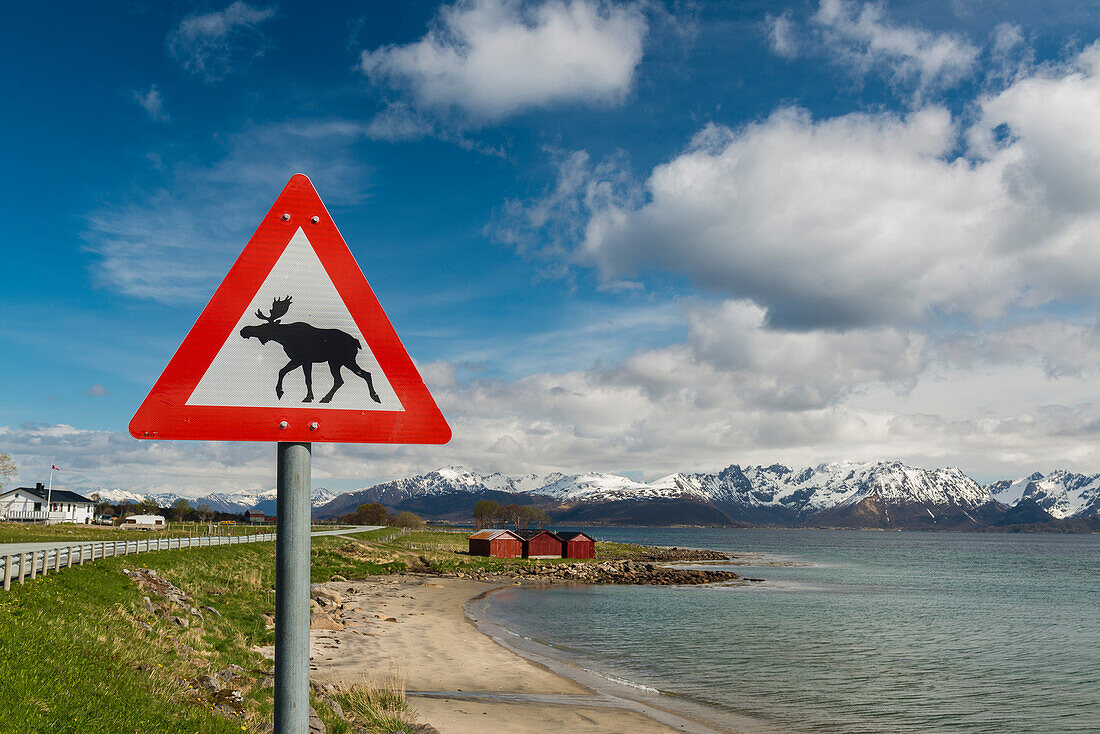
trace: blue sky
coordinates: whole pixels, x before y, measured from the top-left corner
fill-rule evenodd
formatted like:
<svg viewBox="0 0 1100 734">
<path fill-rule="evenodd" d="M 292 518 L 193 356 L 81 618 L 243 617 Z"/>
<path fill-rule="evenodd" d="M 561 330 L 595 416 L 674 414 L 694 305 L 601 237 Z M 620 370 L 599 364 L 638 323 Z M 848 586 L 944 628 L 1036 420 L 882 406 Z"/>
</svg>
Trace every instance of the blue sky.
<svg viewBox="0 0 1100 734">
<path fill-rule="evenodd" d="M 1100 472 L 1096 273 L 1100 263 L 1100 56 L 1097 19 L 1085 3 L 897 2 L 697 3 L 473 0 L 453 3 L 245 3 L 24 5 L 11 11 L 0 48 L 8 105 L 2 117 L 6 261 L 0 343 L 8 364 L 0 391 L 0 450 L 13 454 L 27 483 L 60 462 L 73 486 L 206 491 L 272 485 L 270 446 L 136 442 L 125 433 L 128 420 L 291 173 L 309 174 L 456 432 L 448 447 L 318 446 L 317 482 L 342 489 L 446 464 L 509 472 L 602 470 L 640 477 L 750 463 L 899 459 L 923 466 L 956 465 L 985 480 L 1059 467 Z"/>
</svg>

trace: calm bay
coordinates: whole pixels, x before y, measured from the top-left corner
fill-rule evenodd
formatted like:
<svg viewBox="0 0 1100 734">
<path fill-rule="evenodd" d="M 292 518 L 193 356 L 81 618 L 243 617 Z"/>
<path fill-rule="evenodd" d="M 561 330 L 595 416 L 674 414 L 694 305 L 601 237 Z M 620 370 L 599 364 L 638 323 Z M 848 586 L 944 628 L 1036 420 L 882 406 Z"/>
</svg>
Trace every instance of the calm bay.
<svg viewBox="0 0 1100 734">
<path fill-rule="evenodd" d="M 769 730 L 804 732 L 1100 732 L 1100 536 L 679 528 L 589 528 L 598 539 L 720 550 L 739 557 L 732 570 L 767 581 L 747 587 L 568 586 L 502 589 L 483 602 L 486 611 L 514 632 L 553 647 L 557 655 L 583 667 L 660 691 L 669 697 L 706 705 L 717 721 L 753 719 Z"/>
</svg>

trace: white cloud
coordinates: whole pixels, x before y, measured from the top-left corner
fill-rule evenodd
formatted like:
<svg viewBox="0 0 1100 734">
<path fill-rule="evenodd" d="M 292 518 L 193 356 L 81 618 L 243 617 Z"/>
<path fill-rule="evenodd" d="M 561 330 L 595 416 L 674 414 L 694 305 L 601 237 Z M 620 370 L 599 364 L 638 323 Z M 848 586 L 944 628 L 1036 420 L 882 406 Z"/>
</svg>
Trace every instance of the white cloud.
<svg viewBox="0 0 1100 734">
<path fill-rule="evenodd" d="M 118 487 L 148 491 L 176 491 L 194 495 L 229 489 L 268 486 L 272 484 L 274 456 L 256 444 L 185 442 L 140 442 L 121 432 L 79 429 L 68 425 L 27 424 L 19 427 L 0 426 L 0 442 L 16 461 L 21 483 L 43 481 L 41 472 L 47 473 L 53 461 L 66 468 L 63 474 L 55 477 L 55 487 L 87 489 L 103 487 Z"/>
<path fill-rule="evenodd" d="M 754 304 L 743 301 L 728 301 L 718 306 L 693 309 L 689 319 L 691 327 L 686 344 L 670 350 L 686 358 L 681 368 L 688 374 L 694 366 L 713 374 L 697 383 L 685 380 L 683 386 L 706 385 L 708 391 L 740 396 L 744 404 L 754 407 L 773 407 L 797 410 L 815 409 L 835 404 L 850 392 L 868 384 L 886 384 L 901 390 L 910 389 L 925 367 L 925 337 L 893 328 L 855 329 L 843 333 L 821 332 L 784 332 L 767 329 L 765 310 Z M 644 364 L 650 355 L 642 354 L 630 359 L 632 365 Z"/>
<path fill-rule="evenodd" d="M 687 274 L 706 287 L 748 298 L 766 307 L 772 324 L 799 328 L 919 322 L 934 309 L 992 316 L 999 313 L 1012 293 L 1003 290 L 1004 267 L 993 246 L 1006 202 L 999 195 L 998 167 L 992 163 L 974 170 L 964 162 L 942 159 L 954 142 L 954 124 L 945 109 L 929 108 L 906 116 L 854 114 L 816 122 L 800 109 L 780 110 L 765 121 L 737 131 L 711 126 L 700 133 L 686 152 L 654 170 L 646 184 L 647 201 L 638 208 L 607 202 L 591 209 L 580 254 L 607 278 L 621 278 L 654 267 Z"/>
<path fill-rule="evenodd" d="M 612 103 L 619 101 L 631 90 L 635 71 L 640 61 L 648 24 L 638 4 L 616 5 L 598 0 L 547 0 L 528 4 L 515 0 L 462 0 L 441 10 L 434 27 L 419 41 L 399 46 L 393 45 L 362 52 L 361 69 L 374 81 L 409 91 L 418 108 L 446 113 L 457 109 L 473 121 L 494 121 L 520 111 L 561 103 L 583 102 Z"/>
<path fill-rule="evenodd" d="M 930 91 L 953 87 L 973 73 L 977 65 L 980 50 L 961 35 L 950 33 L 933 33 L 923 29 L 892 24 L 886 18 L 885 5 L 880 3 L 857 4 L 846 0 L 822 0 L 812 20 L 821 30 L 824 42 L 839 59 L 860 72 L 888 69 L 892 80 L 899 85 L 914 85 L 917 99 Z"/>
<path fill-rule="evenodd" d="M 780 109 L 765 120 L 734 129 L 711 125 L 701 131 L 684 152 L 652 170 L 643 187 L 635 184 L 620 160 L 593 165 L 582 152 L 562 159 L 557 186 L 532 202 L 509 202 L 496 235 L 565 264 L 586 262 L 610 282 L 654 270 L 685 274 L 706 288 L 765 306 L 772 326 L 801 329 L 923 324 L 945 316 L 977 322 L 1002 318 L 1011 308 L 1094 302 L 1100 295 L 1100 248 L 1100 128 L 1091 123 L 1100 117 L 1100 50 L 1094 45 L 1066 65 L 1036 71 L 977 101 L 971 125 L 963 130 L 946 109 L 928 105 L 904 115 L 856 113 L 818 120 L 799 109 Z"/>
<path fill-rule="evenodd" d="M 384 109 L 373 117 L 364 129 L 365 136 L 373 140 L 392 142 L 415 140 L 426 137 L 432 137 L 452 143 L 462 148 L 490 156 L 505 157 L 503 149 L 470 139 L 463 130 L 440 124 L 428 115 L 404 103 L 389 103 Z"/>
<path fill-rule="evenodd" d="M 644 299 L 613 306 L 587 304 L 563 305 L 557 317 L 557 323 L 529 333 L 504 338 L 492 333 L 466 336 L 448 357 L 450 362 L 461 365 L 467 373 L 482 375 L 489 367 L 493 374 L 512 380 L 530 374 L 548 372 L 560 373 L 587 368 L 598 362 L 614 364 L 645 347 L 681 338 L 688 328 L 684 305 L 675 301 L 654 303 Z"/>
<path fill-rule="evenodd" d="M 778 16 L 766 13 L 765 22 L 768 32 L 769 43 L 774 53 L 785 58 L 793 58 L 798 55 L 799 45 L 795 32 L 792 17 L 792 12 L 789 10 Z"/>
<path fill-rule="evenodd" d="M 634 182 L 627 156 L 622 151 L 594 164 L 587 152 L 551 150 L 557 173 L 555 184 L 541 196 L 528 200 L 510 199 L 486 229 L 486 234 L 498 240 L 515 246 L 522 253 L 531 253 L 543 258 L 573 259 L 570 251 L 573 245 L 584 236 L 584 229 L 589 213 L 613 206 L 637 208 L 645 202 Z"/>
<path fill-rule="evenodd" d="M 452 361 L 418 365 L 423 378 L 453 427 L 454 439 L 446 446 L 370 446 L 317 444 L 314 455 L 315 484 L 345 486 L 415 473 L 453 463 L 506 472 L 603 470 L 639 472 L 651 478 L 672 471 L 719 468 L 730 463 L 781 463 L 801 465 L 834 460 L 900 459 L 924 466 L 958 465 L 987 479 L 1013 477 L 1056 467 L 1095 472 L 1100 464 L 1100 408 L 1095 388 L 1100 342 L 1098 327 L 1054 320 L 1010 326 L 1000 331 L 942 339 L 895 327 L 787 333 L 767 328 L 763 308 L 744 301 L 672 303 L 612 312 L 600 310 L 575 318 L 576 327 L 533 334 L 518 344 L 481 345 L 481 353 L 462 357 L 514 365 L 517 377 L 463 380 L 467 368 Z M 0 450 L 13 453 L 26 481 L 36 480 L 25 469 L 62 463 L 69 488 L 115 487 L 196 494 L 273 485 L 273 454 L 265 443 L 141 442 L 117 432 L 84 430 L 62 425 L 0 426 Z M 645 333 L 674 328 L 678 321 L 687 332 L 668 347 L 645 347 Z M 570 353 L 590 355 L 583 367 Z"/>
<path fill-rule="evenodd" d="M 432 135 L 436 132 L 435 126 L 423 115 L 404 104 L 396 103 L 389 105 L 381 112 L 374 117 L 368 125 L 366 132 L 373 140 L 400 141 L 413 140 Z"/>
<path fill-rule="evenodd" d="M 135 91 L 133 94 L 134 99 L 145 111 L 152 120 L 159 122 L 164 122 L 170 119 L 168 115 L 163 111 L 163 99 L 157 85 L 153 84 L 147 92 L 143 93 Z"/>
<path fill-rule="evenodd" d="M 101 397 L 110 396 L 111 394 L 109 390 L 102 385 L 97 383 L 89 387 L 84 393 L 91 396 Z"/>
<path fill-rule="evenodd" d="M 987 364 L 1019 364 L 1040 365 L 1046 378 L 1077 377 L 1094 377 L 1100 373 L 1100 321 L 1082 323 L 1054 318 L 1046 318 L 1014 324 L 1002 329 L 981 333 L 961 333 L 943 337 L 936 348 L 939 360 L 966 370 L 980 369 Z"/>
<path fill-rule="evenodd" d="M 1014 53 L 1026 43 L 1021 29 L 1017 24 L 1001 23 L 994 30 L 992 40 L 992 54 L 996 57 L 1002 57 Z"/>
<path fill-rule="evenodd" d="M 119 196 L 120 200 L 89 215 L 85 238 L 88 250 L 96 256 L 92 269 L 99 284 L 128 296 L 167 303 L 196 302 L 207 299 L 291 175 L 301 172 L 308 173 L 324 198 L 332 203 L 355 201 L 364 195 L 366 172 L 351 153 L 352 146 L 366 135 L 361 124 L 340 120 L 305 121 L 253 126 L 227 138 L 225 157 L 207 168 L 181 164 L 167 168 L 162 188 Z"/>
<path fill-rule="evenodd" d="M 187 16 L 169 35 L 166 43 L 169 55 L 187 71 L 208 81 L 215 81 L 232 72 L 237 64 L 249 62 L 263 53 L 264 39 L 259 25 L 275 16 L 276 8 L 255 8 L 240 0 L 236 0 L 222 11 Z"/>
<path fill-rule="evenodd" d="M 1017 79 L 1033 73 L 1036 67 L 1034 47 L 1028 42 L 1019 26 L 1006 22 L 996 26 L 989 40 L 989 53 L 990 63 L 984 81 L 987 88 L 1006 85 Z"/>
<path fill-rule="evenodd" d="M 774 332 L 763 326 L 760 308 L 735 301 L 694 307 L 688 312 L 689 336 L 682 342 L 662 349 L 640 349 L 620 362 L 558 372 L 542 371 L 513 380 L 459 381 L 454 363 L 420 365 L 421 372 L 453 428 L 454 438 L 447 446 L 371 446 L 316 444 L 313 471 L 316 484 L 397 477 L 453 463 L 506 472 L 603 470 L 640 472 L 649 477 L 680 470 L 713 469 L 732 463 L 783 463 L 801 465 L 833 460 L 899 459 L 926 466 L 958 465 L 987 478 L 1011 477 L 1060 466 L 1092 472 L 1100 463 L 1100 405 L 1087 397 L 1095 394 L 1092 376 L 1045 376 L 1036 351 L 1005 353 L 1003 362 L 955 374 L 947 363 L 930 365 L 927 338 L 893 329 L 854 330 L 844 334 Z M 120 433 L 51 425 L 0 427 L 0 449 L 14 454 L 25 481 L 35 481 L 28 467 L 47 467 L 52 460 L 65 466 L 67 487 L 114 487 L 195 494 L 273 485 L 273 453 L 264 443 L 140 442 Z M 938 371 L 951 379 L 933 379 Z"/>
</svg>

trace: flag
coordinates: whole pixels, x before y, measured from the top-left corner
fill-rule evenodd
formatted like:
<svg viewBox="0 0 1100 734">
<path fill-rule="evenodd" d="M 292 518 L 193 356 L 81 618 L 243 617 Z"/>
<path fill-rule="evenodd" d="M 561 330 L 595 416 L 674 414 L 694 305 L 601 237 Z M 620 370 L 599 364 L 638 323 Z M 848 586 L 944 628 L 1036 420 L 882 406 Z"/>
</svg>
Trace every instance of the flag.
<svg viewBox="0 0 1100 734">
<path fill-rule="evenodd" d="M 61 469 L 60 467 L 54 464 L 51 464 L 51 469 L 54 470 L 60 471 Z"/>
</svg>

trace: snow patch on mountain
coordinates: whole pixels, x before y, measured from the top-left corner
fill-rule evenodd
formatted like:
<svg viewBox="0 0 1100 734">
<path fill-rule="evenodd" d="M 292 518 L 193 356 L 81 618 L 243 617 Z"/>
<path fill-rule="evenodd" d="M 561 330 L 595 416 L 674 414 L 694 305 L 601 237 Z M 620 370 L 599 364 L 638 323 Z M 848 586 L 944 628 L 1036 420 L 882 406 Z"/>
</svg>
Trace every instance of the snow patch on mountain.
<svg viewBox="0 0 1100 734">
<path fill-rule="evenodd" d="M 264 490 L 245 490 L 229 493 L 211 493 L 197 498 L 185 497 L 171 493 L 142 493 L 116 488 L 112 489 L 98 489 L 87 494 L 97 494 L 101 500 L 115 504 L 126 502 L 136 504 L 149 499 L 162 508 L 169 508 L 181 498 L 186 500 L 193 508 L 203 504 L 209 505 L 215 511 L 238 514 L 257 507 L 274 514 L 277 492 L 275 488 Z M 311 492 L 311 505 L 315 508 L 326 504 L 337 496 L 325 487 L 314 487 Z"/>
<path fill-rule="evenodd" d="M 1013 507 L 1023 500 L 1032 500 L 1041 508 L 1057 519 L 1084 517 L 1100 514 L 1100 474 L 1090 476 L 1061 470 L 1057 470 L 1045 475 L 1038 472 L 1024 478 L 995 482 L 987 487 L 995 500 Z"/>
<path fill-rule="evenodd" d="M 102 501 L 117 504 L 124 502 L 130 502 L 134 504 L 147 500 L 152 500 L 160 507 L 169 508 L 182 497 L 173 493 L 145 493 L 135 492 L 119 488 L 99 489 L 82 493 L 91 499 L 94 494 Z"/>
<path fill-rule="evenodd" d="M 119 488 L 114 488 L 110 489 L 97 489 L 85 494 L 90 498 L 97 498 L 101 501 L 116 504 L 129 501 L 135 504 L 142 501 L 149 495 L 137 492 L 130 491 Z"/>
</svg>

